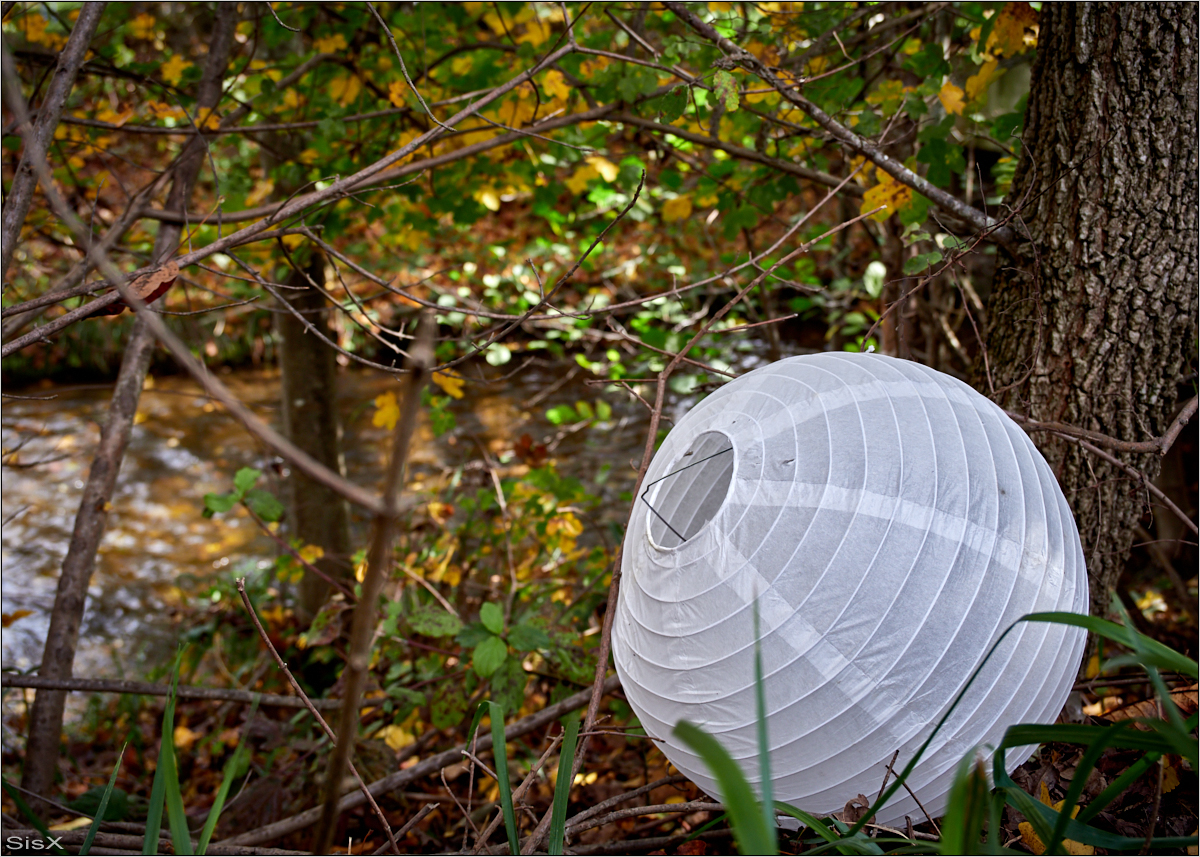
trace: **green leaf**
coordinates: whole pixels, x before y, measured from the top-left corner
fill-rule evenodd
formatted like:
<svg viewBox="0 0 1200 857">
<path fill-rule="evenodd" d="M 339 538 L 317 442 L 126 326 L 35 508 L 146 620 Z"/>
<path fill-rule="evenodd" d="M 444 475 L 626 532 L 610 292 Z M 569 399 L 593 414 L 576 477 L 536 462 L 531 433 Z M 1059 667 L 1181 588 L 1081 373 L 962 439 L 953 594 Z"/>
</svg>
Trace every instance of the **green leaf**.
<svg viewBox="0 0 1200 857">
<path fill-rule="evenodd" d="M 503 610 L 499 605 L 489 602 L 482 605 L 480 611 L 480 619 L 483 624 L 492 634 L 499 635 L 503 633 L 504 627 L 504 617 Z"/>
<path fill-rule="evenodd" d="M 516 650 L 527 652 L 551 648 L 551 639 L 543 629 L 524 623 L 515 626 L 508 635 L 508 641 Z"/>
<path fill-rule="evenodd" d="M 430 637 L 447 637 L 459 634 L 463 629 L 463 623 L 455 616 L 439 605 L 428 604 L 418 606 L 413 612 L 406 617 L 406 622 L 413 632 Z"/>
<path fill-rule="evenodd" d="M 480 622 L 473 622 L 468 624 L 459 632 L 455 636 L 455 641 L 465 648 L 473 648 L 477 646 L 491 634 Z"/>
<path fill-rule="evenodd" d="M 518 830 L 516 822 L 508 773 L 503 708 L 494 702 L 488 702 L 493 742 L 493 753 L 495 764 L 495 770 L 510 851 L 513 856 L 519 854 Z"/>
<path fill-rule="evenodd" d="M 203 513 L 204 517 L 211 517 L 215 513 L 224 513 L 230 511 L 239 501 L 238 495 L 232 494 L 221 494 L 209 493 L 204 496 L 205 509 Z"/>
<path fill-rule="evenodd" d="M 726 111 L 731 112 L 738 110 L 739 104 L 738 88 L 736 80 L 728 71 L 719 70 L 714 73 L 714 91 L 717 98 L 723 101 Z"/>
<path fill-rule="evenodd" d="M 266 522 L 275 522 L 281 520 L 286 510 L 282 503 L 271 493 L 262 489 L 252 489 L 246 493 L 244 500 L 248 508 Z"/>
<path fill-rule="evenodd" d="M 74 811 L 94 818 L 100 815 L 99 808 L 105 794 L 108 790 L 107 787 L 95 786 L 67 805 Z M 123 789 L 115 788 L 110 795 L 106 810 L 101 817 L 103 821 L 123 821 L 128 817 L 129 807 L 129 796 Z"/>
<path fill-rule="evenodd" d="M 396 705 L 393 711 L 393 723 L 401 724 L 415 709 L 425 703 L 426 697 L 419 692 L 405 687 L 393 686 L 386 689 L 387 697 L 396 700 Z"/>
<path fill-rule="evenodd" d="M 468 702 L 461 689 L 454 687 L 443 687 L 435 696 L 430 707 L 430 717 L 432 725 L 438 729 L 448 729 L 460 727 L 466 712 Z"/>
<path fill-rule="evenodd" d="M 507 710 L 515 711 L 519 710 L 524 700 L 524 695 L 529 676 L 518 659 L 511 657 L 506 657 L 501 666 L 490 676 L 490 691 L 491 699 L 502 706 Z"/>
<path fill-rule="evenodd" d="M 569 801 L 574 757 L 581 721 L 578 714 L 570 715 L 566 723 L 560 752 L 550 826 L 547 843 L 547 854 L 552 855 L 562 855 L 564 847 L 566 814 Z"/>
<path fill-rule="evenodd" d="M 595 417 L 595 413 L 590 404 L 584 401 L 577 401 L 575 404 L 575 408 L 577 412 L 583 420 L 592 421 Z"/>
<path fill-rule="evenodd" d="M 766 825 L 756 799 L 744 774 L 733 759 L 717 740 L 690 722 L 679 721 L 672 732 L 701 758 L 717 780 L 730 818 L 739 851 L 744 854 L 774 854 L 774 837 Z"/>
<path fill-rule="evenodd" d="M 944 52 L 941 43 L 934 42 L 925 45 L 923 49 L 909 57 L 903 64 L 903 68 L 922 78 L 941 77 L 949 72 L 949 66 L 944 57 Z"/>
<path fill-rule="evenodd" d="M 481 678 L 486 678 L 492 675 L 503 663 L 507 656 L 507 645 L 499 636 L 490 636 L 474 649 L 472 656 L 472 666 L 477 675 Z"/>
<path fill-rule="evenodd" d="M 688 101 L 687 87 L 683 86 L 678 86 L 659 99 L 657 106 L 660 113 L 662 122 L 669 124 L 680 118 L 686 109 Z"/>
<path fill-rule="evenodd" d="M 917 255 L 906 260 L 903 267 L 905 275 L 913 275 L 923 271 L 942 260 L 942 254 L 936 250 L 929 253 Z"/>
<path fill-rule="evenodd" d="M 606 421 L 610 419 L 612 415 L 612 408 L 605 400 L 597 400 L 596 405 L 596 416 L 602 421 Z"/>
<path fill-rule="evenodd" d="M 236 473 L 234 479 L 234 485 L 236 490 L 239 495 L 245 494 L 254 485 L 261 475 L 261 471 L 251 468 L 241 468 Z"/>
<path fill-rule="evenodd" d="M 554 425 L 561 425 L 565 423 L 576 422 L 578 418 L 574 409 L 567 405 L 560 405 L 546 410 L 546 418 Z"/>
</svg>

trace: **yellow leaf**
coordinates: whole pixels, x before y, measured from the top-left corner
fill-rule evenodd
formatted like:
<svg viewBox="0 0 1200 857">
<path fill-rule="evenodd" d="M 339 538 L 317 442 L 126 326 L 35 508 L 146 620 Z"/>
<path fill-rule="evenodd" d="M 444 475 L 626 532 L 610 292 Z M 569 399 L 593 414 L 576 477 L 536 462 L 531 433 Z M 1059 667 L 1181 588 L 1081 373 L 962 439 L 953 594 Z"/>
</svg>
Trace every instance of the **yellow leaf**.
<svg viewBox="0 0 1200 857">
<path fill-rule="evenodd" d="M 692 199 L 690 195 L 678 196 L 665 202 L 662 208 L 662 217 L 665 222 L 670 222 L 688 219 L 693 211 L 693 206 Z"/>
<path fill-rule="evenodd" d="M 248 207 L 256 206 L 268 198 L 274 189 L 274 181 L 268 178 L 258 182 L 250 193 L 245 197 L 245 205 Z"/>
<path fill-rule="evenodd" d="M 499 210 L 501 201 L 494 189 L 488 188 L 484 188 L 473 193 L 473 198 L 489 210 L 494 212 Z"/>
<path fill-rule="evenodd" d="M 912 87 L 905 87 L 899 80 L 889 80 L 883 82 L 877 89 L 867 96 L 866 102 L 879 105 L 884 116 L 889 117 L 895 114 L 902 104 L 906 93 L 912 91 Z"/>
<path fill-rule="evenodd" d="M 462 378 L 455 377 L 442 372 L 434 372 L 432 378 L 433 382 L 447 394 L 455 399 L 462 399 L 464 396 L 463 390 L 464 382 Z"/>
<path fill-rule="evenodd" d="M 205 130 L 217 130 L 220 125 L 220 115 L 214 110 L 205 109 L 202 113 L 198 114 L 197 122 L 197 126 Z"/>
<path fill-rule="evenodd" d="M 551 70 L 546 76 L 543 82 L 543 87 L 552 97 L 561 99 L 565 101 L 569 97 L 571 90 L 560 71 L 556 70 Z"/>
<path fill-rule="evenodd" d="M 390 431 L 394 429 L 399 419 L 400 413 L 395 394 L 391 392 L 387 392 L 375 398 L 374 403 L 377 409 L 372 419 L 372 424 L 377 427 L 383 427 Z"/>
<path fill-rule="evenodd" d="M 295 234 L 287 235 L 281 239 L 284 245 L 290 250 L 295 249 L 303 243 L 304 239 L 304 235 Z"/>
<path fill-rule="evenodd" d="M 962 115 L 965 105 L 963 98 L 965 91 L 948 80 L 942 87 L 938 94 L 938 97 L 947 113 L 958 115 Z"/>
<path fill-rule="evenodd" d="M 1036 47 L 1038 31 L 1038 12 L 1025 2 L 1006 3 L 998 16 L 985 46 L 985 53 L 1002 58 L 1020 54 L 1032 47 Z"/>
<path fill-rule="evenodd" d="M 321 546 L 309 544 L 305 546 L 298 551 L 299 556 L 306 562 L 313 563 L 324 556 L 325 552 Z"/>
<path fill-rule="evenodd" d="M 314 40 L 314 46 L 317 51 L 321 53 L 333 53 L 347 48 L 348 44 L 344 36 L 340 32 L 333 35 L 320 39 Z"/>
<path fill-rule="evenodd" d="M 185 60 L 178 53 L 161 66 L 160 72 L 164 80 L 175 87 L 180 83 L 184 71 L 194 65 L 190 62 Z"/>
<path fill-rule="evenodd" d="M 362 88 L 362 84 L 357 75 L 343 75 L 333 79 L 329 85 L 330 96 L 339 102 L 342 107 L 349 106 L 356 99 Z"/>
<path fill-rule="evenodd" d="M 86 817 L 79 817 L 69 821 L 53 825 L 47 828 L 49 831 L 60 832 L 76 830 L 91 826 L 92 820 Z"/>
<path fill-rule="evenodd" d="M 483 15 L 483 20 L 497 36 L 502 36 L 506 35 L 507 29 L 505 25 L 499 17 L 494 11 L 489 11 Z"/>
<path fill-rule="evenodd" d="M 527 43 L 536 47 L 547 41 L 551 34 L 551 29 L 548 23 L 536 20 L 532 20 L 526 26 L 525 33 L 517 38 L 517 43 Z"/>
<path fill-rule="evenodd" d="M 1046 850 L 1045 844 L 1041 841 L 1033 827 L 1029 822 L 1021 822 L 1018 826 L 1023 844 L 1035 855 L 1043 855 Z M 1073 855 L 1095 855 L 1095 850 L 1093 846 L 1087 845 L 1065 838 L 1061 843 L 1061 847 L 1065 849 L 1066 853 Z M 1043 780 L 1040 784 L 1038 799 L 1044 804 L 1061 813 L 1064 801 L 1053 802 L 1046 784 Z M 1071 813 L 1072 819 L 1078 815 L 1079 807 L 1075 806 Z"/>
<path fill-rule="evenodd" d="M 865 213 L 882 205 L 887 207 L 871 215 L 871 219 L 882 222 L 892 215 L 912 202 L 912 190 L 895 180 L 891 175 L 882 174 L 879 184 L 867 190 L 864 195 L 863 202 L 860 208 L 860 213 Z"/>
<path fill-rule="evenodd" d="M 320 154 L 315 148 L 307 148 L 298 155 L 297 158 L 302 164 L 310 165 L 316 162 L 320 158 Z"/>
<path fill-rule="evenodd" d="M 56 51 L 61 49 L 66 44 L 66 38 L 58 33 L 48 32 L 47 27 L 48 21 L 39 15 L 30 14 L 23 19 L 22 24 L 26 37 L 30 42 L 42 45 Z"/>
<path fill-rule="evenodd" d="M 620 169 L 615 165 L 603 157 L 598 155 L 594 155 L 586 158 L 586 162 L 594 167 L 603 179 L 607 182 L 612 182 L 616 180 Z"/>
<path fill-rule="evenodd" d="M 581 194 L 586 190 L 588 182 L 593 178 L 597 177 L 599 174 L 594 166 L 587 164 L 576 169 L 571 178 L 564 182 L 571 191 L 576 194 Z"/>
<path fill-rule="evenodd" d="M 376 737 L 382 740 L 394 751 L 398 751 L 414 743 L 416 739 L 413 735 L 405 730 L 400 726 L 392 724 L 382 728 L 376 733 Z"/>
<path fill-rule="evenodd" d="M 986 90 L 993 78 L 998 65 L 997 60 L 989 60 L 982 65 L 978 73 L 967 79 L 965 89 L 967 103 L 975 102 Z"/>
<path fill-rule="evenodd" d="M 1170 764 L 1164 764 L 1163 769 L 1163 776 L 1162 793 L 1168 793 L 1174 789 L 1181 783 L 1175 766 Z"/>
<path fill-rule="evenodd" d="M 0 614 L 0 625 L 4 628 L 8 628 L 17 621 L 27 616 L 32 615 L 32 611 L 23 609 L 19 609 L 10 613 L 6 613 Z"/>
<path fill-rule="evenodd" d="M 154 38 L 156 17 L 148 13 L 142 13 L 130 21 L 128 25 L 132 36 L 137 39 L 146 40 Z"/>
<path fill-rule="evenodd" d="M 285 91 L 283 98 L 283 107 L 290 109 L 296 109 L 302 104 L 302 98 L 296 90 L 290 88 Z"/>
<path fill-rule="evenodd" d="M 173 741 L 175 747 L 184 751 L 189 750 L 198 738 L 202 737 L 202 734 L 194 731 L 184 725 L 180 725 L 174 728 Z"/>
<path fill-rule="evenodd" d="M 406 105 L 405 95 L 407 90 L 407 85 L 402 79 L 389 84 L 389 101 L 396 107 L 401 108 Z"/>
</svg>

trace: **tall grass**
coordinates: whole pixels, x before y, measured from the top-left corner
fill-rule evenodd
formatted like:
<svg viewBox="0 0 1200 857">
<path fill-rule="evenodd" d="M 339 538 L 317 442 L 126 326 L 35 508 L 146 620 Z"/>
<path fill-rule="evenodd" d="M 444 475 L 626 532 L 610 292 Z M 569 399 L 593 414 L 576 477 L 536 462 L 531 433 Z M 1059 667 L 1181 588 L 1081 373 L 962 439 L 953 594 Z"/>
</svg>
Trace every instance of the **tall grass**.
<svg viewBox="0 0 1200 857">
<path fill-rule="evenodd" d="M 991 783 L 983 760 L 972 751 L 959 763 L 948 799 L 948 808 L 938 849 L 944 854 L 996 854 L 1005 852 L 998 838 L 1004 806 L 1011 806 L 1026 817 L 1049 854 L 1060 853 L 1068 841 L 1115 851 L 1196 847 L 1197 837 L 1125 837 L 1088 824 L 1163 756 L 1171 752 L 1188 760 L 1194 773 L 1197 769 L 1197 743 L 1191 734 L 1197 727 L 1197 714 L 1184 718 L 1158 671 L 1167 670 L 1197 678 L 1197 662 L 1122 624 L 1071 613 L 1052 612 L 1026 615 L 1005 630 L 923 745 L 863 818 L 851 826 L 832 818 L 817 818 L 798 808 L 774 801 L 775 810 L 802 821 L 810 834 L 805 853 L 883 853 L 882 844 L 899 846 L 889 853 L 914 853 L 927 850 L 928 845 L 902 838 L 867 838 L 862 828 L 902 785 L 994 651 L 1011 631 L 1023 622 L 1047 622 L 1082 628 L 1128 648 L 1128 653 L 1107 661 L 1106 669 L 1136 664 L 1146 672 L 1166 719 L 1135 718 L 1105 727 L 1073 724 L 1020 724 L 1009 728 L 992 755 Z M 693 724 L 681 720 L 674 733 L 702 758 L 721 788 L 738 847 L 743 854 L 776 854 L 773 813 L 764 813 L 771 804 L 761 666 L 756 642 L 756 695 L 760 764 L 764 780 L 763 801 L 756 798 L 739 766 L 717 740 Z M 1085 748 L 1059 810 L 1046 805 L 1021 789 L 1007 773 L 1005 752 L 1013 748 L 1050 742 L 1071 743 Z M 1141 750 L 1143 756 L 1084 807 L 1077 806 L 1084 787 L 1105 750 L 1112 748 Z"/>
</svg>

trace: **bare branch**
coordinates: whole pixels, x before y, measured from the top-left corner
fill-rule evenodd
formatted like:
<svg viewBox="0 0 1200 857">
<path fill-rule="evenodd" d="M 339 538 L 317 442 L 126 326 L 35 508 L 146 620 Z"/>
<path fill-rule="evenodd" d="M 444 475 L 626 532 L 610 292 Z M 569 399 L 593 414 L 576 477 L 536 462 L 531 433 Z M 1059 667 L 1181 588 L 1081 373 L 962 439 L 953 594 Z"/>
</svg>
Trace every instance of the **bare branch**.
<svg viewBox="0 0 1200 857">
<path fill-rule="evenodd" d="M 48 91 L 39 111 L 36 126 L 30 134 L 22 133 L 27 141 L 10 189 L 5 195 L 0 256 L 0 292 L 7 289 L 7 272 L 37 185 L 34 164 L 46 158 L 46 150 L 58 124 L 79 69 L 82 65 L 104 8 L 105 3 L 92 2 L 84 4 L 66 45 L 60 54 Z M 18 77 L 12 84 L 19 96 L 20 86 Z M 5 69 L 6 74 L 15 73 L 15 69 Z M 9 107 L 16 114 L 14 107 L 10 102 Z"/>
</svg>

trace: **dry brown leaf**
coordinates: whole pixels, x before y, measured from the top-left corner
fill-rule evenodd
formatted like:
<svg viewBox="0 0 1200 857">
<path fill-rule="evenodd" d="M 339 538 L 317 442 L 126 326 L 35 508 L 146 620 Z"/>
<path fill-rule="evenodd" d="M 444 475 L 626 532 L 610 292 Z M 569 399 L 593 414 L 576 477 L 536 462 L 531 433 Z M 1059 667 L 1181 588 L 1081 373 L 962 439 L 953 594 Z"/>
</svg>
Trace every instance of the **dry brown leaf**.
<svg viewBox="0 0 1200 857">
<path fill-rule="evenodd" d="M 140 276 L 129 284 L 131 291 L 147 304 L 152 303 L 164 294 L 173 284 L 179 273 L 179 269 L 175 261 L 168 261 L 157 269 Z M 93 316 L 106 315 L 116 315 L 121 313 L 129 307 L 122 299 L 93 312 Z"/>
</svg>

